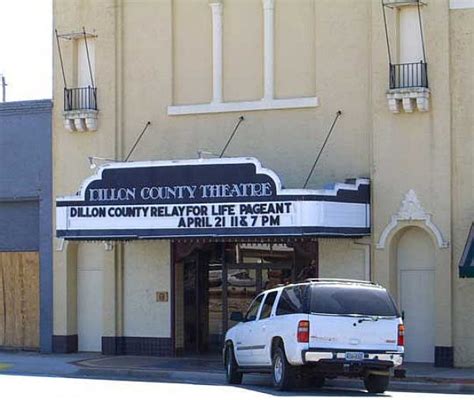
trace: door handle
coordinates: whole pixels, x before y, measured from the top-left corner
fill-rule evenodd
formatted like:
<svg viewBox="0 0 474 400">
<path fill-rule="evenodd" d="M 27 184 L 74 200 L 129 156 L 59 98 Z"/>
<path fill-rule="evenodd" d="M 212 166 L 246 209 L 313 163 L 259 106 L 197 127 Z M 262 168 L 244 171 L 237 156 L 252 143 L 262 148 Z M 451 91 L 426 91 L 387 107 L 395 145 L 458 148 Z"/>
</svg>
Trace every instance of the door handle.
<svg viewBox="0 0 474 400">
<path fill-rule="evenodd" d="M 405 319 L 405 312 L 406 311 L 402 310 L 401 317 L 404 322 Z"/>
</svg>

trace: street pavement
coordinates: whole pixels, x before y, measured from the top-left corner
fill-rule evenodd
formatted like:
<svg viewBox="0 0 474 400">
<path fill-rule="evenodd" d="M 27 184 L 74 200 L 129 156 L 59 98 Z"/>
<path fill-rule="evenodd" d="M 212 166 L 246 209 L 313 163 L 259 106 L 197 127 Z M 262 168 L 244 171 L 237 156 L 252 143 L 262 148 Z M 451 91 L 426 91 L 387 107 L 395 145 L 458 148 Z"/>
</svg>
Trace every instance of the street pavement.
<svg viewBox="0 0 474 400">
<path fill-rule="evenodd" d="M 279 397 L 304 399 L 317 397 L 323 399 L 342 399 L 350 397 L 367 398 L 381 397 L 396 400 L 441 400 L 466 398 L 466 395 L 402 392 L 389 391 L 382 395 L 369 395 L 365 391 L 357 389 L 337 389 L 333 388 L 315 391 L 301 391 L 286 393 L 279 393 L 274 391 L 267 385 L 248 385 L 238 386 L 157 382 L 146 382 L 90 379 L 9 375 L 0 375 L 0 386 L 4 398 L 26 399 L 27 398 L 55 400 L 60 400 L 129 399 L 135 400 L 148 399 L 175 399 L 210 400 L 217 399 L 234 400 L 253 399 L 258 400 Z"/>
<path fill-rule="evenodd" d="M 295 392 L 282 394 L 273 390 L 269 375 L 245 375 L 243 385 L 236 387 L 226 385 L 224 372 L 219 358 L 177 358 L 130 356 L 104 356 L 98 353 L 52 354 L 43 354 L 32 352 L 0 352 L 0 386 L 4 381 L 7 386 L 17 378 L 38 377 L 46 378 L 30 381 L 40 389 L 49 382 L 62 382 L 65 386 L 67 381 L 50 379 L 69 378 L 70 385 L 77 385 L 76 381 L 88 382 L 87 387 L 95 393 L 95 385 L 101 385 L 96 381 L 119 388 L 119 382 L 129 381 L 153 383 L 153 390 L 166 392 L 175 390 L 177 394 L 193 393 L 194 388 L 196 396 L 206 390 L 217 395 L 229 397 L 245 394 L 255 396 L 276 396 L 295 397 L 316 396 L 320 397 L 355 396 L 373 396 L 366 393 L 360 379 L 341 379 L 329 380 L 323 391 L 316 391 L 301 389 Z M 464 397 L 461 393 L 468 394 L 470 399 L 474 399 L 474 369 L 445 369 L 424 365 L 407 367 L 407 379 L 392 379 L 387 394 L 396 399 L 411 399 L 416 391 L 419 399 L 432 399 L 435 394 L 459 394 L 459 398 Z M 138 390 L 151 387 L 145 384 L 136 386 Z"/>
</svg>

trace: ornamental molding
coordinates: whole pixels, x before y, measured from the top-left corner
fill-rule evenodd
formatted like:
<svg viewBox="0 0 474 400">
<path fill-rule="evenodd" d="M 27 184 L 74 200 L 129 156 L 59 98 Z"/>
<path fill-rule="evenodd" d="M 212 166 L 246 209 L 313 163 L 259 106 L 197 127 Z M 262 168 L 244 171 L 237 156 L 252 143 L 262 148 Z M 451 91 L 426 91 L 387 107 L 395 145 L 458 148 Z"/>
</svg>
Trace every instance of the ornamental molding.
<svg viewBox="0 0 474 400">
<path fill-rule="evenodd" d="M 65 111 L 63 114 L 64 122 L 64 126 L 68 131 L 73 132 L 78 132 L 97 131 L 97 122 L 98 110 L 72 110 L 70 111 Z"/>
<path fill-rule="evenodd" d="M 391 112 L 397 114 L 403 110 L 406 113 L 412 113 L 417 110 L 421 112 L 425 112 L 429 111 L 429 104 L 430 90 L 426 88 L 404 88 L 400 89 L 392 89 L 387 92 L 388 107 Z"/>
<path fill-rule="evenodd" d="M 400 223 L 406 222 L 417 221 L 423 222 L 425 226 L 434 236 L 439 248 L 447 248 L 450 244 L 446 241 L 445 241 L 441 232 L 439 229 L 431 220 L 432 215 L 422 206 L 414 190 L 410 189 L 405 195 L 402 201 L 398 212 L 392 215 L 390 222 L 384 229 L 376 246 L 377 249 L 384 249 L 386 244 L 387 238 L 399 227 Z"/>
</svg>

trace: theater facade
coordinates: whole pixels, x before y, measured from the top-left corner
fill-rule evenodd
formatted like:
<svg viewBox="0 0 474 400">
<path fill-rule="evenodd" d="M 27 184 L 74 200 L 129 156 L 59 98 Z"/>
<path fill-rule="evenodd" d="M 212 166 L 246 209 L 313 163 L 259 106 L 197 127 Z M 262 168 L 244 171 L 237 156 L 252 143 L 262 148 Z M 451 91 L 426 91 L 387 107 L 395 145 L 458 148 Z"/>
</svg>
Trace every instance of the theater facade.
<svg viewBox="0 0 474 400">
<path fill-rule="evenodd" d="M 138 354 L 169 356 L 213 353 L 221 347 L 231 311 L 244 311 L 254 295 L 267 288 L 312 277 L 373 280 L 388 288 L 404 315 L 406 328 L 406 360 L 450 367 L 474 366 L 474 319 L 471 312 L 474 289 L 470 230 L 474 216 L 472 188 L 474 165 L 472 112 L 474 87 L 472 58 L 474 7 L 471 1 L 372 1 L 342 2 L 311 0 L 188 0 L 75 2 L 55 0 L 53 143 L 54 250 L 53 255 L 54 311 L 53 352 L 97 351 L 106 354 Z"/>
</svg>

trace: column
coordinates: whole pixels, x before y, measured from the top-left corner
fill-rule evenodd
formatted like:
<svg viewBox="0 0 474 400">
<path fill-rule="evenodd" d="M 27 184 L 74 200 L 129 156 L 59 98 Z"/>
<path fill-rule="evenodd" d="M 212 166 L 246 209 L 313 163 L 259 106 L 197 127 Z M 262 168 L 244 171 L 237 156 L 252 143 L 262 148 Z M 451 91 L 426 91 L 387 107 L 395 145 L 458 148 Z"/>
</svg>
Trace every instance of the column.
<svg viewBox="0 0 474 400">
<path fill-rule="evenodd" d="M 264 16 L 264 100 L 270 100 L 274 99 L 274 0 L 263 0 Z"/>
<path fill-rule="evenodd" d="M 222 49 L 223 45 L 222 18 L 223 6 L 222 2 L 212 2 L 210 5 L 212 12 L 212 18 L 213 30 L 212 34 L 213 50 L 213 96 L 212 103 L 222 103 L 223 99 L 222 79 L 223 59 Z"/>
</svg>

